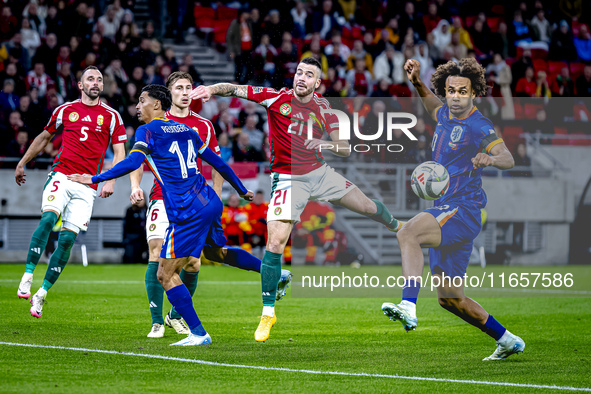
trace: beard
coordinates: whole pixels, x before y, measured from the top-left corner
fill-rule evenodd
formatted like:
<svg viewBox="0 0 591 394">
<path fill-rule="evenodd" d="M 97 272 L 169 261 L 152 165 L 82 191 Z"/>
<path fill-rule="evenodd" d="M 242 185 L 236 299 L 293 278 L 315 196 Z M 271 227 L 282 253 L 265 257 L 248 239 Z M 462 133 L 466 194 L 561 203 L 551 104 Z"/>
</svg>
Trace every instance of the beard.
<svg viewBox="0 0 591 394">
<path fill-rule="evenodd" d="M 304 93 L 299 93 L 297 89 L 297 86 L 294 86 L 294 93 L 299 97 L 305 97 L 313 93 L 315 89 L 314 88 L 314 87 L 307 88 Z"/>
<path fill-rule="evenodd" d="M 89 98 L 93 100 L 97 99 L 100 95 L 101 94 L 101 90 L 100 89 L 97 91 L 93 91 L 94 88 L 88 89 L 84 88 L 86 89 L 83 89 L 84 92 Z"/>
</svg>

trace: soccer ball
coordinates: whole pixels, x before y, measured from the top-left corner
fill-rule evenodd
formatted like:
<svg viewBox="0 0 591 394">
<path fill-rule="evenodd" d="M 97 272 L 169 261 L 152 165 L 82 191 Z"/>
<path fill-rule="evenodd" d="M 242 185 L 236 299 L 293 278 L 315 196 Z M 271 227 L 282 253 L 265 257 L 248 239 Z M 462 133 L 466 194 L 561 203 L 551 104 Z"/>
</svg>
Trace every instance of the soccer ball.
<svg viewBox="0 0 591 394">
<path fill-rule="evenodd" d="M 428 161 L 417 166 L 413 172 L 411 178 L 411 187 L 415 194 L 419 197 L 426 200 L 435 200 L 441 198 L 447 190 L 449 185 L 449 176 L 448 172 L 444 166 L 433 161 Z"/>
</svg>

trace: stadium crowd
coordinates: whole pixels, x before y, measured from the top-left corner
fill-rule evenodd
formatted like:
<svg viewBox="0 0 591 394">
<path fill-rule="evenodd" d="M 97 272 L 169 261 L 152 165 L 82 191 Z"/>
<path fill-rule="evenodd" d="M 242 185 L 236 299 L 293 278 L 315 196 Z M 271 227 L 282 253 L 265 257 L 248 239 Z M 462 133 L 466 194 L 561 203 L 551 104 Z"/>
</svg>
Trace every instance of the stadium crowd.
<svg viewBox="0 0 591 394">
<path fill-rule="evenodd" d="M 476 1 L 438 0 L 426 2 L 333 0 L 269 2 L 265 0 L 255 0 L 246 5 L 238 2 L 199 2 L 187 5 L 187 12 L 195 21 L 194 32 L 210 37 L 218 48 L 223 48 L 236 65 L 235 81 L 279 88 L 290 85 L 299 59 L 308 56 L 316 57 L 323 66 L 323 81 L 318 92 L 329 98 L 343 98 L 343 108 L 363 112 L 363 127 L 369 130 L 379 121 L 377 115 L 393 105 L 391 97 L 409 97 L 411 93 L 402 66 L 407 58 L 420 61 L 422 77 L 426 82 L 439 64 L 469 56 L 475 57 L 485 66 L 490 87 L 488 97 L 480 99 L 479 108 L 493 119 L 534 121 L 530 132 L 536 132 L 550 117 L 544 104 L 532 104 L 522 98 L 591 97 L 591 44 L 589 3 L 566 0 L 543 3 L 539 0 L 494 6 Z M 138 27 L 133 14 L 134 0 L 116 0 L 107 5 L 102 1 L 33 0 L 29 2 L 6 1 L 0 7 L 0 156 L 21 157 L 34 137 L 42 131 L 53 110 L 62 103 L 78 98 L 77 77 L 86 66 L 95 65 L 103 71 L 106 80 L 102 99 L 123 116 L 131 145 L 138 124 L 135 107 L 142 87 L 152 83 L 163 84 L 169 74 L 177 70 L 190 72 L 196 85 L 203 82 L 189 53 L 179 63 L 173 49 L 164 45 L 153 21 L 147 20 Z M 217 98 L 208 103 L 194 103 L 194 109 L 214 123 L 223 158 L 227 161 L 268 161 L 270 154 L 266 116 L 255 104 L 236 99 Z M 430 159 L 431 123 L 420 122 L 415 129 L 419 140 L 400 155 L 392 155 L 389 161 L 415 163 Z M 61 142 L 59 134 L 40 157 L 51 159 L 57 155 Z M 574 120 L 589 120 L 589 112 L 583 103 Z M 31 167 L 46 168 L 50 161 L 34 162 Z M 365 160 L 385 160 L 371 155 L 362 155 Z M 508 131 L 518 134 L 525 130 L 520 126 Z M 371 97 L 372 101 L 357 101 L 352 98 Z M 519 142 L 517 138 L 510 146 L 516 149 Z"/>
</svg>

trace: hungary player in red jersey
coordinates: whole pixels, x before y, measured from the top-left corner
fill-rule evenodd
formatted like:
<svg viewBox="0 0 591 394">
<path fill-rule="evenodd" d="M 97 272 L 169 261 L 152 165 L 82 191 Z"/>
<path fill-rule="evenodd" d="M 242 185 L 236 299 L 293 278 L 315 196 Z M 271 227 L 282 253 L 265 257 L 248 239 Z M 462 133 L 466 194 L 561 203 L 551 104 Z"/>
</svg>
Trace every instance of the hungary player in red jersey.
<svg viewBox="0 0 591 394">
<path fill-rule="evenodd" d="M 150 200 L 146 223 L 147 240 L 149 247 L 149 262 L 145 277 L 145 281 L 152 320 L 152 328 L 147 337 L 158 338 L 164 336 L 164 324 L 175 329 L 178 334 L 189 334 L 189 330 L 183 322 L 180 315 L 172 308 L 163 320 L 162 309 L 164 291 L 157 277 L 160 253 L 164 239 L 165 233 L 169 223 L 163 200 L 162 191 L 159 183 L 155 181 L 150 196 Z M 167 88 L 171 91 L 172 103 L 170 110 L 166 112 L 166 118 L 185 124 L 198 132 L 200 137 L 211 150 L 219 155 L 220 150 L 212 123 L 194 112 L 190 108 L 191 100 L 188 96 L 192 89 L 193 80 L 190 74 L 178 71 L 171 74 L 167 80 Z M 261 261 L 247 252 L 239 248 L 229 247 L 220 248 L 207 245 L 203 248 L 203 253 L 207 259 L 217 262 L 227 264 L 238 268 L 260 272 Z M 197 285 L 200 262 L 196 260 L 193 264 L 186 265 L 179 275 L 193 297 Z M 131 202 L 135 204 L 144 198 L 140 184 L 142 176 L 142 169 L 130 173 L 132 193 L 130 197 Z M 220 199 L 224 177 L 212 168 L 213 188 Z M 282 280 L 278 287 L 282 297 L 291 278 L 291 272 L 283 270 Z M 202 172 L 202 159 L 197 159 L 198 171 Z"/>
<path fill-rule="evenodd" d="M 263 311 L 260 323 L 255 333 L 255 340 L 264 341 L 269 338 L 270 330 L 276 321 L 274 309 L 276 287 L 280 278 L 281 258 L 294 224 L 300 220 L 300 215 L 309 200 L 327 201 L 344 207 L 368 217 L 384 225 L 393 231 L 397 231 L 401 225 L 390 213 L 383 203 L 377 200 L 371 200 L 353 184 L 324 163 L 320 148 L 327 150 L 338 156 L 350 156 L 350 148 L 348 140 L 340 140 L 338 119 L 333 114 L 322 115 L 321 110 L 331 109 L 328 101 L 314 91 L 320 86 L 321 65 L 315 58 L 307 57 L 300 62 L 297 68 L 292 89 L 285 88 L 278 91 L 270 88 L 228 84 L 218 84 L 210 86 L 201 86 L 192 91 L 189 97 L 206 101 L 213 95 L 238 97 L 254 101 L 267 108 L 272 159 L 270 164 L 272 183 L 272 194 L 267 215 L 268 229 L 268 240 L 261 268 L 261 277 L 263 300 Z M 313 125 L 313 139 L 307 139 L 307 125 L 310 118 Z M 321 140 L 325 131 L 332 141 Z"/>
<path fill-rule="evenodd" d="M 101 171 L 106 150 L 112 144 L 114 155 L 113 165 L 125 158 L 124 144 L 127 139 L 123 122 L 118 112 L 98 100 L 103 88 L 103 76 L 95 66 L 89 66 L 83 71 L 78 86 L 81 91 L 81 99 L 66 103 L 56 108 L 43 132 L 36 138 L 19 163 L 15 172 L 16 181 L 19 186 L 25 183 L 24 166 L 41 152 L 56 133 L 62 132 L 63 140 L 59 153 L 56 157 L 43 191 L 41 220 L 32 237 L 26 262 L 26 271 L 22 278 L 17 294 L 19 298 L 29 298 L 34 270 L 47 243 L 50 233 L 61 214 L 63 225 L 59 237 L 57 249 L 51 257 L 42 286 L 32 298 L 31 316 L 41 317 L 47 292 L 58 278 L 68 261 L 71 249 L 80 230 L 86 231 L 91 217 L 94 200 L 97 195 L 97 185 L 86 186 L 68 180 L 67 176 L 73 174 L 91 174 L 98 175 Z M 99 195 L 102 199 L 108 197 L 114 192 L 114 180 L 105 183 Z"/>
</svg>

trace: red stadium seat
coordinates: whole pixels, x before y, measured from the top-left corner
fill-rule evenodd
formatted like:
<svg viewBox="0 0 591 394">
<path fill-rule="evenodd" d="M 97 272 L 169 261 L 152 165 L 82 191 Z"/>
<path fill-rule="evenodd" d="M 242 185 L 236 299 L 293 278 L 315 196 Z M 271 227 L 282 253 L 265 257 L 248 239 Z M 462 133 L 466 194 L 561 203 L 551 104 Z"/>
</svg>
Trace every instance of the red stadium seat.
<svg viewBox="0 0 591 394">
<path fill-rule="evenodd" d="M 576 80 L 579 76 L 583 74 L 583 72 L 585 65 L 582 63 L 571 63 L 570 66 L 570 73 L 571 79 Z"/>
<path fill-rule="evenodd" d="M 236 19 L 238 14 L 238 10 L 237 9 L 223 6 L 221 6 L 217 8 L 216 19 L 221 20 L 232 20 Z"/>
<path fill-rule="evenodd" d="M 533 65 L 535 73 L 537 74 L 538 71 L 545 71 L 547 74 L 548 70 L 548 67 L 545 60 L 541 59 L 533 59 Z"/>
<path fill-rule="evenodd" d="M 564 67 L 568 68 L 568 64 L 564 62 L 560 61 L 549 61 L 547 62 L 548 70 L 548 81 L 552 81 L 561 71 Z"/>
<path fill-rule="evenodd" d="M 491 32 L 496 33 L 498 30 L 499 23 L 503 20 L 503 18 L 497 17 L 488 17 L 487 19 L 487 23 L 489 27 L 491 30 Z"/>
<path fill-rule="evenodd" d="M 552 139 L 552 145 L 569 145 L 568 132 L 567 128 L 563 127 L 555 127 L 554 130 L 554 137 L 556 137 Z"/>
<path fill-rule="evenodd" d="M 524 113 L 524 109 L 521 103 L 518 98 L 515 98 L 513 99 L 514 103 L 515 119 L 524 119 L 525 117 Z"/>
<path fill-rule="evenodd" d="M 213 26 L 213 41 L 218 44 L 225 44 L 226 42 L 226 35 L 228 28 L 232 21 L 233 20 L 215 20 Z"/>
<path fill-rule="evenodd" d="M 538 111 L 544 109 L 543 104 L 537 104 L 529 102 L 526 102 L 524 106 L 524 117 L 527 119 L 535 119 Z"/>
<path fill-rule="evenodd" d="M 514 152 L 516 148 L 519 143 L 523 143 L 523 138 L 521 135 L 524 131 L 522 127 L 518 126 L 506 126 L 502 132 L 503 140 L 510 152 Z"/>
<path fill-rule="evenodd" d="M 200 18 L 207 18 L 214 19 L 215 17 L 215 11 L 212 7 L 195 6 L 194 9 L 194 16 L 196 21 L 198 22 Z"/>
<path fill-rule="evenodd" d="M 548 53 L 546 50 L 538 48 L 532 48 L 531 51 L 532 55 L 532 59 L 547 59 Z M 520 59 L 523 55 L 523 48 L 521 47 L 517 47 L 516 50 L 517 54 L 516 57 Z"/>
<path fill-rule="evenodd" d="M 491 12 L 498 15 L 505 15 L 505 7 L 504 5 L 496 4 L 491 7 Z"/>
<path fill-rule="evenodd" d="M 464 27 L 471 27 L 473 24 L 476 18 L 476 16 L 468 16 L 464 18 Z"/>
</svg>

